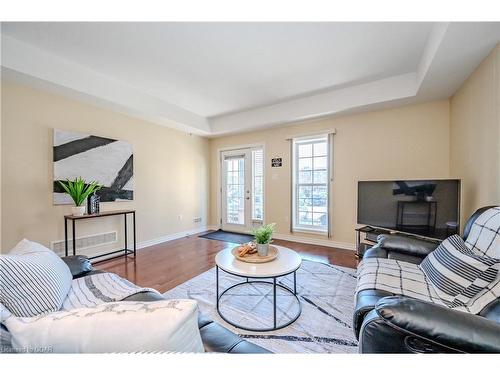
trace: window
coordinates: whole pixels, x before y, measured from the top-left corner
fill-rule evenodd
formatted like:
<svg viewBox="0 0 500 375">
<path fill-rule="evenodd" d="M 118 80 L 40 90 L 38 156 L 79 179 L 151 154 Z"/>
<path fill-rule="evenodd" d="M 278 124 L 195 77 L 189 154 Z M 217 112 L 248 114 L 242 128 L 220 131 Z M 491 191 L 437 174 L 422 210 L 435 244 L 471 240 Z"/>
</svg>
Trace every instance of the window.
<svg viewBox="0 0 500 375">
<path fill-rule="evenodd" d="M 257 149 L 252 151 L 252 169 L 253 173 L 252 184 L 252 217 L 253 221 L 263 221 L 263 211 L 264 209 L 263 202 L 263 149 Z"/>
<path fill-rule="evenodd" d="M 226 184 L 227 198 L 227 222 L 231 224 L 244 224 L 244 204 L 245 200 L 244 191 L 245 187 L 244 164 L 244 156 L 235 156 L 225 159 L 227 174 Z"/>
<path fill-rule="evenodd" d="M 293 229 L 298 229 L 328 232 L 328 181 L 329 175 L 328 136 L 321 137 L 298 139 L 293 139 L 293 160 L 294 164 L 293 171 Z"/>
</svg>

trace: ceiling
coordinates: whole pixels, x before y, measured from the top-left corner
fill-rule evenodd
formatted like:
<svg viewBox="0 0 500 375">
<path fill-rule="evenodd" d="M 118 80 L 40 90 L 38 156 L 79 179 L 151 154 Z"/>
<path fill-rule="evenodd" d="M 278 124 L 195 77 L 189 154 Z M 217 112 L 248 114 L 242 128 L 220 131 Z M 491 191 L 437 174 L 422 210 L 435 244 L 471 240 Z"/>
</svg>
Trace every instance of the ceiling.
<svg viewBox="0 0 500 375">
<path fill-rule="evenodd" d="M 450 97 L 500 39 L 499 23 L 178 23 L 88 23 L 2 23 L 2 72 L 7 76 L 159 123 L 208 136 L 245 131 L 340 113 L 400 104 Z"/>
</svg>

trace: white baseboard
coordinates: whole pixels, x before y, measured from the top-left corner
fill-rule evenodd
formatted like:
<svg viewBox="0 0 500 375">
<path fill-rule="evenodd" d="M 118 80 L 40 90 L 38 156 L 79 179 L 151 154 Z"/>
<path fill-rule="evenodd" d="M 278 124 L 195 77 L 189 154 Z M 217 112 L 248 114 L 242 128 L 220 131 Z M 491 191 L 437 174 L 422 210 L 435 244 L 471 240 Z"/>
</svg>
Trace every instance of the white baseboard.
<svg viewBox="0 0 500 375">
<path fill-rule="evenodd" d="M 350 250 L 356 250 L 355 244 L 328 240 L 320 238 L 304 237 L 288 234 L 275 233 L 274 238 L 283 240 L 296 242 L 315 245 L 331 247 Z M 175 233 L 149 240 L 140 242 L 137 245 L 137 249 L 141 249 L 147 247 L 159 244 L 165 242 L 201 233 L 210 230 L 218 230 L 219 226 L 210 225 Z"/>
<path fill-rule="evenodd" d="M 273 236 L 274 238 L 284 240 L 315 245 L 331 247 L 349 250 L 356 251 L 356 245 L 353 243 L 349 243 L 333 241 L 321 238 L 303 237 L 298 236 L 289 234 L 285 234 L 275 233 Z M 218 226 L 208 226 L 206 230 L 217 230 L 221 228 Z"/>
<path fill-rule="evenodd" d="M 355 251 L 356 249 L 355 244 L 342 242 L 333 241 L 325 239 L 319 238 L 305 237 L 295 236 L 297 235 L 275 233 L 273 236 L 274 238 L 283 240 L 315 245 L 331 247 L 350 250 Z"/>
<path fill-rule="evenodd" d="M 204 227 L 195 228 L 186 231 L 174 233 L 163 236 L 149 240 L 144 241 L 137 243 L 137 249 L 141 249 L 147 247 L 159 244 L 165 242 L 201 233 L 210 230 L 214 230 L 217 228 L 214 226 L 202 226 Z"/>
</svg>

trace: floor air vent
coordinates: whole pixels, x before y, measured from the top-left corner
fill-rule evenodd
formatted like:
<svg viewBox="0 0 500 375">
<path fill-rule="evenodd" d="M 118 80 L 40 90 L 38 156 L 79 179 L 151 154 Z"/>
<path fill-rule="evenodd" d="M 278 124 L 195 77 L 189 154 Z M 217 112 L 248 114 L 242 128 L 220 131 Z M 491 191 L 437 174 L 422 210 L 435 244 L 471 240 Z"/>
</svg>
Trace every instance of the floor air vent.
<svg viewBox="0 0 500 375">
<path fill-rule="evenodd" d="M 76 244 L 77 254 L 81 250 L 88 249 L 104 245 L 112 244 L 117 242 L 117 231 L 110 232 L 104 233 L 81 237 L 76 237 Z M 51 244 L 52 250 L 62 257 L 65 253 L 65 240 L 59 240 L 57 241 L 52 241 Z M 68 252 L 70 256 L 72 254 L 73 244 L 72 238 L 68 238 Z"/>
</svg>

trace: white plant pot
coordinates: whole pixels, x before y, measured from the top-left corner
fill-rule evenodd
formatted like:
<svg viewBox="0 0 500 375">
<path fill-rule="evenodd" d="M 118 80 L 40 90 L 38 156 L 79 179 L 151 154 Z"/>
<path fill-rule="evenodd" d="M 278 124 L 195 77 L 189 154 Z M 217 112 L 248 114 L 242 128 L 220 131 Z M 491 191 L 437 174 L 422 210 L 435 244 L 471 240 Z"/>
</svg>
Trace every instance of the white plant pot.
<svg viewBox="0 0 500 375">
<path fill-rule="evenodd" d="M 260 256 L 267 256 L 269 251 L 269 243 L 265 244 L 257 244 L 257 249 L 259 257 Z"/>
<path fill-rule="evenodd" d="M 85 205 L 81 205 L 83 206 L 75 206 L 71 207 L 71 211 L 72 215 L 77 216 L 83 216 L 85 213 L 85 209 L 86 209 Z"/>
</svg>

